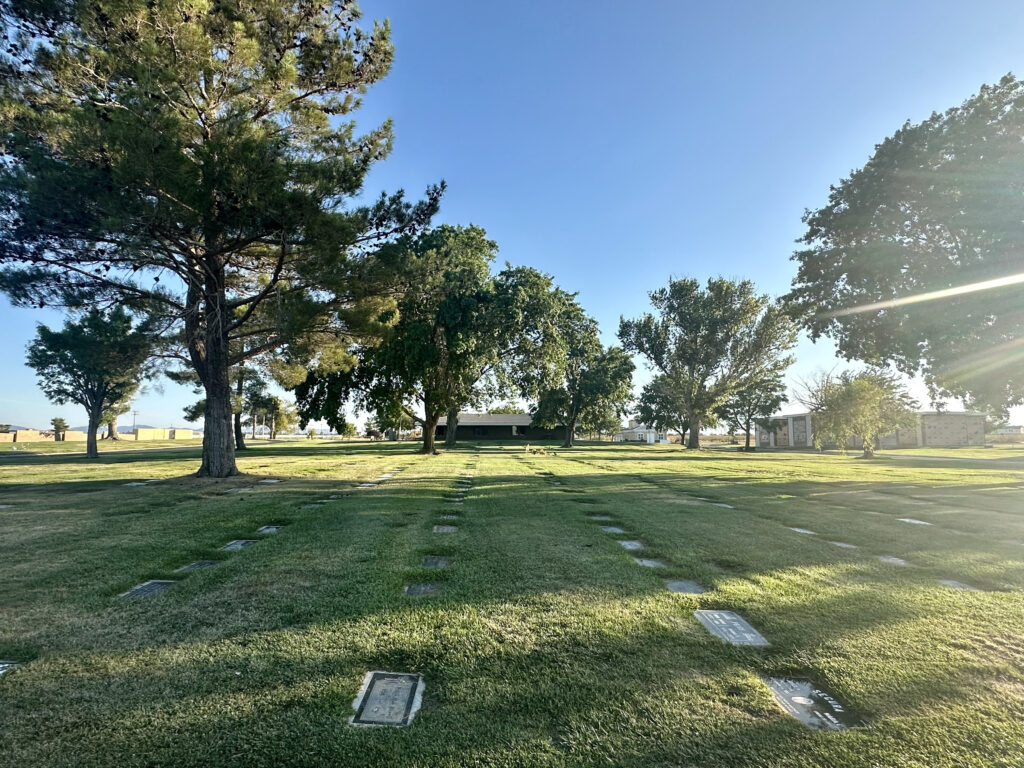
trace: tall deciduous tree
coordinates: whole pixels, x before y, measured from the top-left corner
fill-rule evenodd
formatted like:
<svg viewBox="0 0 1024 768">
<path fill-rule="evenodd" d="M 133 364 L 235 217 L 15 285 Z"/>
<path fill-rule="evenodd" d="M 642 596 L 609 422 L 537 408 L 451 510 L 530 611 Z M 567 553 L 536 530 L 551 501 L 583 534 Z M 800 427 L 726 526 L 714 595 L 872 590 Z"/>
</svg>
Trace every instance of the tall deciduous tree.
<svg viewBox="0 0 1024 768">
<path fill-rule="evenodd" d="M 627 350 L 644 355 L 655 370 L 678 388 L 678 396 L 683 405 L 690 432 L 688 447 L 699 448 L 700 429 L 732 394 L 749 383 L 764 378 L 767 372 L 789 363 L 786 353 L 796 342 L 796 332 L 792 322 L 782 307 L 764 295 L 757 295 L 750 281 L 735 282 L 721 278 L 709 279 L 703 290 L 696 279 L 670 280 L 667 287 L 648 294 L 658 314 L 647 314 L 636 320 L 620 320 L 619 336 Z"/>
<path fill-rule="evenodd" d="M 682 397 L 683 386 L 663 374 L 658 374 L 645 384 L 637 401 L 636 415 L 640 422 L 659 431 L 667 432 L 675 431 L 683 442 L 689 428 L 687 407 Z"/>
<path fill-rule="evenodd" d="M 345 201 L 360 192 L 370 166 L 387 155 L 392 144 L 389 122 L 361 137 L 350 120 L 364 90 L 388 73 L 393 53 L 386 22 L 365 33 L 357 25 L 359 10 L 351 0 L 247 0 L 239 3 L 157 2 L 150 0 L 4 0 L 0 13 L 16 41 L 0 60 L 0 120 L 6 156 L 0 166 L 0 286 L 16 303 L 82 306 L 88 302 L 141 303 L 179 325 L 184 357 L 205 389 L 203 457 L 199 475 L 222 477 L 235 474 L 229 368 L 268 351 L 284 349 L 283 358 L 309 349 L 289 350 L 294 341 L 358 336 L 390 287 L 389 267 L 372 258 L 381 242 L 424 225 L 436 209 L 440 188 L 430 189 L 425 202 L 410 206 L 399 193 L 363 208 L 345 210 Z"/>
<path fill-rule="evenodd" d="M 838 375 L 823 373 L 806 384 L 799 398 L 811 412 L 814 444 L 820 450 L 824 445 L 833 444 L 843 450 L 852 439 L 860 440 L 864 457 L 872 457 L 879 439 L 899 429 L 913 427 L 917 424 L 916 402 L 896 375 L 882 369 L 869 369 L 860 372 L 846 371 Z"/>
<path fill-rule="evenodd" d="M 717 415 L 731 427 L 745 433 L 745 451 L 751 451 L 751 432 L 754 425 L 764 423 L 779 408 L 786 398 L 786 387 L 780 372 L 772 372 L 764 378 L 752 380 L 736 391 L 719 407 Z"/>
<path fill-rule="evenodd" d="M 1024 246 L 1021 192 L 1024 175 L 1024 84 L 1009 75 L 994 86 L 986 86 L 962 104 L 914 125 L 908 123 L 878 146 L 867 164 L 831 188 L 827 206 L 805 214 L 804 248 L 793 255 L 799 267 L 791 296 L 800 307 L 812 338 L 827 334 L 845 357 L 875 364 L 891 363 L 905 374 L 923 373 L 934 394 L 963 397 L 981 407 L 1001 410 L 1024 401 L 1024 296 L 1021 254 Z"/>
<path fill-rule="evenodd" d="M 411 241 L 406 284 L 395 314 L 381 316 L 381 323 L 394 323 L 382 344 L 355 346 L 352 351 L 360 363 L 352 370 L 329 373 L 314 368 L 295 390 L 302 420 L 325 419 L 332 428 L 339 429 L 345 420 L 343 406 L 352 398 L 360 407 L 392 422 L 404 414 L 423 428 L 423 452 L 434 453 L 436 427 L 442 415 L 455 413 L 478 397 L 482 380 L 487 379 L 489 395 L 515 388 L 519 394 L 534 392 L 559 364 L 560 356 L 554 322 L 569 296 L 552 285 L 551 278 L 529 268 L 509 267 L 493 277 L 489 268 L 497 247 L 479 227 L 441 226 Z M 456 427 L 453 419 L 447 431 Z"/>
<path fill-rule="evenodd" d="M 133 327 L 132 318 L 122 309 L 118 308 L 106 314 L 94 308 L 78 321 L 68 320 L 59 332 L 40 325 L 28 352 L 27 363 L 37 372 L 40 387 L 49 399 L 56 404 L 77 403 L 85 408 L 88 416 L 87 457 L 98 458 L 97 433 L 104 411 L 132 396 L 150 369 L 149 361 L 154 350 L 154 337 L 147 323 Z"/>
<path fill-rule="evenodd" d="M 560 319 L 559 329 L 565 351 L 560 380 L 557 386 L 547 388 L 541 393 L 533 413 L 532 424 L 547 428 L 565 426 L 566 435 L 563 447 L 573 447 L 576 427 L 583 422 L 599 422 L 609 409 L 621 416 L 632 395 L 631 390 L 634 363 L 620 347 L 604 347 L 599 343 L 597 322 L 587 316 L 574 301 Z"/>
</svg>

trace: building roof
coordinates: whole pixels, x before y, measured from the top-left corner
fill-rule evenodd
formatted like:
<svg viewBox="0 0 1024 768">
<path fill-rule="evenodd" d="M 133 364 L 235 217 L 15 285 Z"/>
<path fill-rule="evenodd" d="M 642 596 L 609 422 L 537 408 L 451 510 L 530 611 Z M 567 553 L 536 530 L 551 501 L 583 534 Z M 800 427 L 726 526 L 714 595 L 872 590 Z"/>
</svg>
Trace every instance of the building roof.
<svg viewBox="0 0 1024 768">
<path fill-rule="evenodd" d="M 459 426 L 530 426 L 533 417 L 529 414 L 494 414 L 460 413 L 458 419 Z M 447 417 L 441 417 L 438 423 L 439 426 L 445 426 L 447 422 Z"/>
</svg>

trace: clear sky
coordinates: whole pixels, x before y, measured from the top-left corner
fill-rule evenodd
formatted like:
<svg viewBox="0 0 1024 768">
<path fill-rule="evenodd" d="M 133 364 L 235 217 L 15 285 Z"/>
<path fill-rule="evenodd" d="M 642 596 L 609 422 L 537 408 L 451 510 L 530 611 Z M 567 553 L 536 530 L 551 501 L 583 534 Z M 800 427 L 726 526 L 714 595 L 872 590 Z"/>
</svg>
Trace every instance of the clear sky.
<svg viewBox="0 0 1024 768">
<path fill-rule="evenodd" d="M 358 122 L 367 129 L 390 115 L 395 121 L 395 151 L 368 178 L 367 193 L 404 188 L 412 196 L 443 177 L 450 185 L 438 221 L 483 226 L 500 245 L 500 259 L 547 270 L 600 321 L 605 342 L 614 342 L 619 315 L 634 316 L 647 309 L 647 291 L 663 285 L 669 276 L 751 278 L 765 293 L 784 293 L 795 270 L 789 257 L 802 230 L 801 213 L 824 204 L 830 185 L 868 160 L 874 146 L 908 119 L 917 121 L 958 103 L 1009 71 L 1024 72 L 1024 12 L 1012 2 L 734 2 L 534 0 L 506 3 L 471 0 L 363 0 L 366 19 L 390 17 L 397 54 L 391 76 L 368 92 Z M 0 298 L 0 352 L 6 365 L 0 379 L 0 421 L 42 427 L 56 414 L 83 424 L 80 408 L 49 406 L 22 361 L 36 322 L 60 324 L 59 314 L 10 307 Z M 195 397 L 187 390 L 167 383 L 136 401 L 139 422 L 159 426 L 183 425 L 180 408 Z M 836 363 L 830 344 L 800 345 L 793 379 Z"/>
</svg>

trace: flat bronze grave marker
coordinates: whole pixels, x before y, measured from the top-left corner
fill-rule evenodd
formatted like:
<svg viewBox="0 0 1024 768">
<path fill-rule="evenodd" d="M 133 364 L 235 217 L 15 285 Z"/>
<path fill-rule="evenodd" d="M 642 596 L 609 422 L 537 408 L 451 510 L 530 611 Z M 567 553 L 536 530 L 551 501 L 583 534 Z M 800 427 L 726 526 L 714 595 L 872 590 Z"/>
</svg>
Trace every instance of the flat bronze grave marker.
<svg viewBox="0 0 1024 768">
<path fill-rule="evenodd" d="M 4 505 L 0 505 L 0 510 L 13 508 L 13 505 L 3 504 Z"/>
<path fill-rule="evenodd" d="M 830 541 L 829 543 L 837 547 L 849 549 L 858 549 L 857 545 L 855 545 L 843 542 L 835 541 Z"/>
<path fill-rule="evenodd" d="M 700 594 L 706 591 L 703 586 L 694 581 L 688 580 L 666 580 L 665 583 L 667 589 L 672 592 L 686 594 Z"/>
<path fill-rule="evenodd" d="M 445 520 L 456 520 L 458 519 L 458 515 L 452 514 L 442 514 L 440 517 Z"/>
<path fill-rule="evenodd" d="M 965 591 L 980 591 L 979 589 L 963 582 L 950 579 L 939 579 L 939 583 L 945 586 L 955 589 Z"/>
<path fill-rule="evenodd" d="M 589 515 L 588 519 L 599 521 L 610 521 L 613 519 L 610 515 L 598 514 L 596 515 Z"/>
<path fill-rule="evenodd" d="M 275 534 L 281 530 L 285 526 L 281 524 L 276 524 L 274 525 L 266 525 L 261 527 L 257 529 L 257 533 L 264 534 Z"/>
<path fill-rule="evenodd" d="M 714 506 L 730 509 L 734 509 L 736 508 L 732 505 L 725 503 L 717 502 L 719 503 L 713 503 Z"/>
<path fill-rule="evenodd" d="M 18 665 L 19 662 L 12 661 L 8 660 L 0 660 L 0 676 L 6 673 Z"/>
<path fill-rule="evenodd" d="M 223 551 L 236 551 L 252 545 L 258 542 L 258 540 L 232 540 L 220 548 Z"/>
<path fill-rule="evenodd" d="M 421 567 L 431 569 L 441 569 L 446 568 L 450 565 L 451 557 L 429 555 L 424 557 L 421 563 Z"/>
<path fill-rule="evenodd" d="M 219 561 L 207 560 L 202 560 L 198 561 L 195 561 L 179 568 L 175 569 L 175 573 L 195 571 L 215 566 L 217 565 Z"/>
<path fill-rule="evenodd" d="M 358 488 L 372 488 L 374 487 L 378 484 L 374 482 L 365 482 L 355 486 Z"/>
<path fill-rule="evenodd" d="M 618 540 L 618 543 L 625 549 L 631 551 L 636 551 L 644 548 L 643 542 L 636 540 Z"/>
<path fill-rule="evenodd" d="M 663 562 L 657 559 L 641 558 L 633 557 L 634 561 L 639 565 L 643 567 L 656 568 L 667 568 L 667 565 Z"/>
<path fill-rule="evenodd" d="M 625 530 L 621 528 L 614 526 L 601 526 L 601 530 L 607 533 L 612 534 L 624 534 Z"/>
<path fill-rule="evenodd" d="M 147 485 L 147 481 L 137 481 L 135 482 L 124 483 L 124 487 L 136 487 L 143 486 Z"/>
<path fill-rule="evenodd" d="M 365 726 L 384 726 L 401 727 L 409 724 L 419 708 L 424 688 L 422 675 L 377 671 L 367 673 L 353 706 L 356 711 L 350 722 L 354 725 Z"/>
<path fill-rule="evenodd" d="M 775 700 L 785 712 L 812 729 L 821 730 L 843 730 L 864 725 L 853 717 L 837 699 L 824 689 L 813 684 L 810 680 L 785 678 L 765 677 L 763 680 L 770 690 Z"/>
<path fill-rule="evenodd" d="M 119 595 L 122 598 L 137 598 L 146 597 L 161 592 L 165 590 L 176 582 L 169 580 L 150 580 L 138 585 Z"/>
<path fill-rule="evenodd" d="M 807 529 L 796 527 L 789 527 L 789 530 L 802 534 L 811 535 L 816 535 L 816 532 Z"/>
<path fill-rule="evenodd" d="M 434 533 L 452 533 L 457 532 L 458 528 L 452 525 L 436 525 L 432 528 Z"/>
<path fill-rule="evenodd" d="M 710 633 L 731 644 L 741 646 L 765 647 L 770 644 L 763 636 L 741 617 L 732 611 L 718 610 L 697 610 L 693 614 L 698 620 Z"/>
<path fill-rule="evenodd" d="M 440 593 L 441 589 L 440 585 L 432 583 L 413 583 L 405 586 L 403 591 L 405 595 L 412 597 L 434 596 Z"/>
<path fill-rule="evenodd" d="M 931 526 L 932 523 L 917 519 L 911 518 L 898 518 L 898 521 L 910 524 L 927 526 Z"/>
<path fill-rule="evenodd" d="M 264 484 L 276 484 L 281 482 L 281 480 L 277 479 L 263 479 L 259 481 L 259 483 Z"/>
</svg>

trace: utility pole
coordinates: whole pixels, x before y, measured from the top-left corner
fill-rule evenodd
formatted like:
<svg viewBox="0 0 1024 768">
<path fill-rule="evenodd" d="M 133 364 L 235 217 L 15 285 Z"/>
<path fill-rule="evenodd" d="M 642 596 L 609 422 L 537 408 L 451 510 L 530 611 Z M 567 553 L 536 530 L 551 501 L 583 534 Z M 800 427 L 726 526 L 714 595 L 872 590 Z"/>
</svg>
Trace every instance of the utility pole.
<svg viewBox="0 0 1024 768">
<path fill-rule="evenodd" d="M 138 411 L 132 410 L 133 420 L 133 438 L 137 438 L 136 431 L 136 418 L 139 413 Z"/>
</svg>

